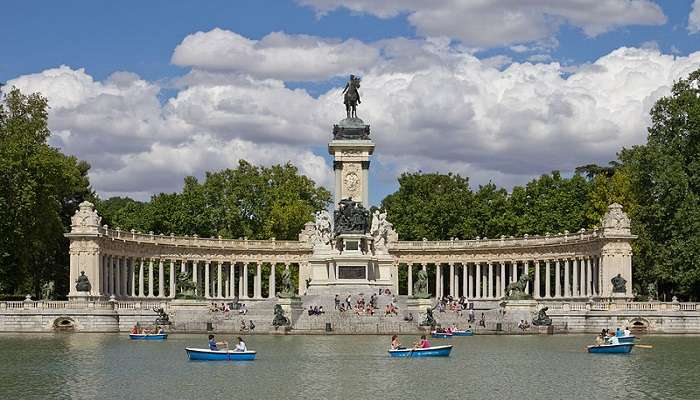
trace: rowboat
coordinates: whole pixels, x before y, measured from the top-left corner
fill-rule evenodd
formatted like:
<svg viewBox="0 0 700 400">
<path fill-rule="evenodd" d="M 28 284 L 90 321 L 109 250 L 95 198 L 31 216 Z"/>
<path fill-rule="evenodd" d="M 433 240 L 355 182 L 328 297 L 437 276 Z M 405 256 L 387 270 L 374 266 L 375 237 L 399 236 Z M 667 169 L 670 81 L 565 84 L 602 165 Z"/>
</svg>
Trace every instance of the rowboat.
<svg viewBox="0 0 700 400">
<path fill-rule="evenodd" d="M 591 345 L 587 346 L 587 351 L 590 353 L 630 353 L 633 347 L 634 347 L 634 343 L 622 343 L 618 344 L 613 344 Z"/>
<path fill-rule="evenodd" d="M 159 334 L 131 334 L 130 332 L 129 336 L 131 340 L 144 340 L 161 341 L 167 339 L 168 335 L 167 333 Z"/>
<path fill-rule="evenodd" d="M 389 350 L 390 357 L 445 357 L 449 356 L 453 346 L 451 345 L 444 345 L 442 346 L 435 346 L 427 348 L 393 350 Z"/>
<path fill-rule="evenodd" d="M 473 336 L 474 334 L 474 332 L 470 330 L 455 330 L 457 331 L 453 331 L 452 334 L 454 336 Z"/>
<path fill-rule="evenodd" d="M 215 361 L 231 361 L 254 360 L 256 357 L 256 351 L 252 351 L 216 350 L 216 351 L 207 349 L 195 348 L 186 348 L 186 352 L 190 360 Z"/>
<path fill-rule="evenodd" d="M 634 335 L 627 335 L 629 336 L 624 336 L 618 337 L 618 341 L 621 343 L 634 343 L 634 342 L 636 338 Z"/>
<path fill-rule="evenodd" d="M 438 338 L 445 339 L 450 338 L 454 335 L 452 334 L 453 333 L 432 331 L 431 333 L 431 337 L 434 338 Z"/>
</svg>

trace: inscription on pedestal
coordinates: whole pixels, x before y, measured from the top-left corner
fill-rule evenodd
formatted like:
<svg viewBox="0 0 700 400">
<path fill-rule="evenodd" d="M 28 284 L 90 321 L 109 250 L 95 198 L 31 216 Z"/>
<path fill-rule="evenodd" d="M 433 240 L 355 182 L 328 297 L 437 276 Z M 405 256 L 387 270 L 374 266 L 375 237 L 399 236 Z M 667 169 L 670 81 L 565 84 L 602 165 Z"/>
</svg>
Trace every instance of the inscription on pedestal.
<svg viewBox="0 0 700 400">
<path fill-rule="evenodd" d="M 362 280 L 367 279 L 366 274 L 366 266 L 338 266 L 338 279 L 353 279 Z"/>
</svg>

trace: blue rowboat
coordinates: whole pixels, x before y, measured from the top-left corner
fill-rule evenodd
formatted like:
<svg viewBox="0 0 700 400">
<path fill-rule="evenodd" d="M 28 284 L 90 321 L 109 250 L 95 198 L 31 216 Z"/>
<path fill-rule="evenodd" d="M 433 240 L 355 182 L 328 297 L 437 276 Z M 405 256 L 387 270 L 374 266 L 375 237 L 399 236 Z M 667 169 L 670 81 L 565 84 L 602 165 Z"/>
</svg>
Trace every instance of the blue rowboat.
<svg viewBox="0 0 700 400">
<path fill-rule="evenodd" d="M 256 351 L 248 351 L 220 350 L 215 351 L 207 349 L 195 348 L 186 348 L 187 355 L 190 360 L 213 361 L 235 361 L 254 360 L 256 357 Z"/>
<path fill-rule="evenodd" d="M 628 336 L 624 336 L 618 337 L 618 341 L 621 343 L 634 343 L 634 342 L 636 338 L 634 335 L 630 335 Z"/>
<path fill-rule="evenodd" d="M 390 357 L 445 357 L 449 356 L 453 346 L 451 345 L 445 345 L 443 346 L 435 346 L 427 348 L 409 349 L 393 350 L 389 350 Z"/>
<path fill-rule="evenodd" d="M 619 344 L 613 344 L 593 345 L 587 346 L 587 351 L 590 353 L 630 353 L 635 344 L 631 343 L 621 343 Z"/>
<path fill-rule="evenodd" d="M 162 333 L 164 334 L 129 334 L 130 339 L 133 340 L 142 340 L 161 341 L 167 339 L 168 335 L 167 333 Z"/>
<path fill-rule="evenodd" d="M 474 332 L 470 330 L 457 330 L 452 333 L 453 336 L 473 336 L 474 334 Z"/>
<path fill-rule="evenodd" d="M 431 337 L 433 338 L 437 338 L 444 339 L 450 338 L 454 335 L 452 334 L 453 333 L 432 331 L 431 333 Z"/>
</svg>

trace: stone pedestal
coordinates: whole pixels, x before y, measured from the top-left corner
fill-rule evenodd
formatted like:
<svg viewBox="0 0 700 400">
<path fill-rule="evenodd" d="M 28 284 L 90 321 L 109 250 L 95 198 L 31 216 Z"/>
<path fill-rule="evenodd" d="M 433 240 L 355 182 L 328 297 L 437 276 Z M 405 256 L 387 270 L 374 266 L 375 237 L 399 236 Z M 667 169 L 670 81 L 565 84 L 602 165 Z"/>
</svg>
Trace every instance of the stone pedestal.
<svg viewBox="0 0 700 400">
<path fill-rule="evenodd" d="M 425 313 L 427 308 L 433 306 L 433 299 L 427 298 L 428 299 L 413 298 L 409 298 L 406 302 L 407 311 L 412 313 L 414 317 L 414 321 L 420 313 Z"/>
<path fill-rule="evenodd" d="M 293 320 L 294 312 L 299 312 L 303 310 L 303 301 L 299 298 L 278 298 L 277 302 L 282 308 L 285 313 L 285 316 L 291 320 Z"/>
<path fill-rule="evenodd" d="M 521 320 L 527 321 L 528 323 L 532 323 L 532 318 L 536 315 L 538 302 L 534 300 L 506 300 L 504 309 L 505 313 L 504 320 L 509 320 L 517 326 L 517 323 Z"/>
<path fill-rule="evenodd" d="M 99 300 L 100 296 L 95 296 L 90 294 L 92 293 L 85 291 L 76 291 L 71 294 L 68 295 L 68 299 L 72 302 L 76 302 L 85 303 L 97 300 Z"/>
</svg>

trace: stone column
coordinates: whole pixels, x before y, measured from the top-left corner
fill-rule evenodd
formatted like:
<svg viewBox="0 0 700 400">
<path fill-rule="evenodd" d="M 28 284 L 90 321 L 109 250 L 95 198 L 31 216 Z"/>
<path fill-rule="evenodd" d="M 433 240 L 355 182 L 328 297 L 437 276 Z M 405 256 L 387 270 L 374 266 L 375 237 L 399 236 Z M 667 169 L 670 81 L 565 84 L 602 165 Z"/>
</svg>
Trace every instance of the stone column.
<svg viewBox="0 0 700 400">
<path fill-rule="evenodd" d="M 564 297 L 569 298 L 571 295 L 570 274 L 570 261 L 568 258 L 564 260 L 564 294 L 563 292 Z"/>
<path fill-rule="evenodd" d="M 468 274 L 467 265 L 465 262 L 461 262 L 462 276 L 462 295 L 466 298 L 468 298 L 468 293 L 469 289 L 468 284 Z"/>
<path fill-rule="evenodd" d="M 130 284 L 131 287 L 130 292 L 130 296 L 132 297 L 136 297 L 136 288 L 137 290 L 136 283 L 137 279 L 136 278 L 135 258 L 131 256 L 130 261 L 130 270 L 129 268 Z"/>
<path fill-rule="evenodd" d="M 269 291 L 268 298 L 272 298 L 276 297 L 276 275 L 275 277 L 276 269 L 276 262 L 272 262 L 271 264 L 269 282 Z"/>
<path fill-rule="evenodd" d="M 489 261 L 488 266 L 488 287 L 487 298 L 490 299 L 494 298 L 494 263 Z"/>
<path fill-rule="evenodd" d="M 578 297 L 580 294 L 579 289 L 579 285 L 578 281 L 579 277 L 579 273 L 577 269 L 578 259 L 579 258 L 574 258 L 572 261 L 572 273 L 573 277 L 572 286 L 572 297 Z"/>
<path fill-rule="evenodd" d="M 408 296 L 412 296 L 413 294 L 413 290 L 412 285 L 413 287 L 412 267 L 412 263 L 408 263 L 407 266 L 407 283 L 408 287 L 407 288 L 407 292 Z"/>
<path fill-rule="evenodd" d="M 455 291 L 455 274 L 454 263 L 450 261 L 449 265 L 450 277 L 449 281 L 450 287 L 450 294 L 452 297 L 456 297 L 457 293 Z"/>
<path fill-rule="evenodd" d="M 218 298 L 222 298 L 222 281 L 223 277 L 222 270 L 222 264 L 220 261 L 216 261 L 217 269 L 217 278 L 216 293 L 216 297 Z"/>
<path fill-rule="evenodd" d="M 529 269 L 529 262 L 526 260 L 524 260 L 523 263 L 523 273 L 527 275 L 528 275 L 528 279 L 526 283 L 525 292 L 525 293 L 529 294 L 530 292 L 530 278 L 531 280 Z"/>
<path fill-rule="evenodd" d="M 151 298 L 154 297 L 154 261 L 151 257 L 149 260 L 148 269 L 148 293 L 147 297 Z"/>
<path fill-rule="evenodd" d="M 551 260 L 547 259 L 549 260 L 545 260 L 545 298 L 549 299 L 549 298 L 553 297 L 551 295 Z"/>
<path fill-rule="evenodd" d="M 121 289 L 121 266 L 122 258 L 120 257 L 115 257 L 115 276 L 114 293 L 116 297 L 121 297 L 122 294 Z"/>
<path fill-rule="evenodd" d="M 518 279 L 517 272 L 518 268 L 517 261 L 513 260 L 512 262 L 511 260 L 511 282 L 516 282 Z"/>
<path fill-rule="evenodd" d="M 592 259 L 589 255 L 589 257 L 586 257 L 586 262 L 587 268 L 586 266 L 587 274 L 587 295 L 589 296 L 593 296 L 593 266 Z"/>
<path fill-rule="evenodd" d="M 121 296 L 125 299 L 128 295 L 128 257 L 121 257 L 121 262 L 122 264 L 120 273 L 121 285 L 120 283 Z"/>
<path fill-rule="evenodd" d="M 502 298 L 505 296 L 505 292 L 507 287 L 506 278 L 506 263 L 501 261 L 500 263 L 499 261 L 500 275 L 500 285 L 498 293 L 498 298 Z"/>
<path fill-rule="evenodd" d="M 442 279 L 441 274 L 441 265 L 440 263 L 436 263 L 436 278 L 435 289 L 436 293 L 435 294 L 436 298 L 440 299 L 442 297 L 441 288 Z"/>
<path fill-rule="evenodd" d="M 243 266 L 238 266 L 237 264 L 238 274 L 239 275 L 238 282 L 238 295 L 239 299 L 244 297 L 243 292 L 244 285 Z"/>
<path fill-rule="evenodd" d="M 538 299 L 541 297 L 540 282 L 540 269 L 539 260 L 534 260 L 534 275 L 535 275 L 534 279 L 533 298 Z"/>
<path fill-rule="evenodd" d="M 201 296 L 201 291 L 199 287 L 198 280 L 198 260 L 193 260 L 192 263 L 192 281 L 194 285 L 195 289 L 195 295 L 199 296 L 200 294 Z"/>
<path fill-rule="evenodd" d="M 482 279 L 481 270 L 481 262 L 477 262 L 475 265 L 475 289 L 474 296 L 477 300 L 482 298 L 481 283 Z"/>
<path fill-rule="evenodd" d="M 139 291 L 138 295 L 142 298 L 145 297 L 144 292 L 144 270 L 145 268 L 143 256 L 141 259 L 140 257 L 139 278 Z"/>
<path fill-rule="evenodd" d="M 184 273 L 187 272 L 187 260 L 183 260 L 185 259 L 181 260 L 180 269 L 180 273 Z"/>
<path fill-rule="evenodd" d="M 580 277 L 579 286 L 580 284 L 579 294 L 582 298 L 586 296 L 586 289 L 585 268 L 585 257 L 581 257 L 579 260 L 579 269 Z"/>
<path fill-rule="evenodd" d="M 256 296 L 254 297 L 259 299 L 262 298 L 261 283 L 262 285 L 262 271 L 261 266 L 262 268 L 262 262 L 258 261 L 257 263 L 256 272 L 256 278 L 255 276 L 256 283 L 255 287 L 256 291 Z"/>
<path fill-rule="evenodd" d="M 204 295 L 207 300 L 211 297 L 210 294 L 210 261 L 206 260 L 204 264 Z"/>
<path fill-rule="evenodd" d="M 560 298 L 562 294 L 561 291 L 561 277 L 560 264 L 560 260 L 556 258 L 555 263 L 555 278 L 556 276 L 555 285 L 555 293 L 554 297 L 556 298 Z"/>
<path fill-rule="evenodd" d="M 163 298 L 165 297 L 164 292 L 164 286 L 165 288 L 164 282 L 165 278 L 164 269 L 164 261 L 161 257 L 161 259 L 159 259 L 159 266 L 158 275 L 159 279 L 158 286 L 158 296 L 159 298 Z"/>
<path fill-rule="evenodd" d="M 176 275 L 175 270 L 176 268 L 174 259 L 171 259 L 170 262 L 169 286 L 168 295 L 169 298 L 173 298 L 175 297 L 176 289 Z"/>
<path fill-rule="evenodd" d="M 467 276 L 467 286 L 466 284 L 467 292 L 467 298 L 470 299 L 474 297 L 474 292 L 473 285 L 474 281 L 473 278 L 472 269 L 469 263 L 465 263 L 465 269 Z"/>
<path fill-rule="evenodd" d="M 248 298 L 248 264 L 246 261 L 243 265 L 243 297 Z"/>
<path fill-rule="evenodd" d="M 113 285 L 112 260 L 112 256 L 107 256 L 106 271 L 105 275 L 107 280 L 107 290 L 106 292 L 107 296 L 112 295 L 114 289 Z M 70 285 L 73 285 L 72 281 Z"/>
</svg>

